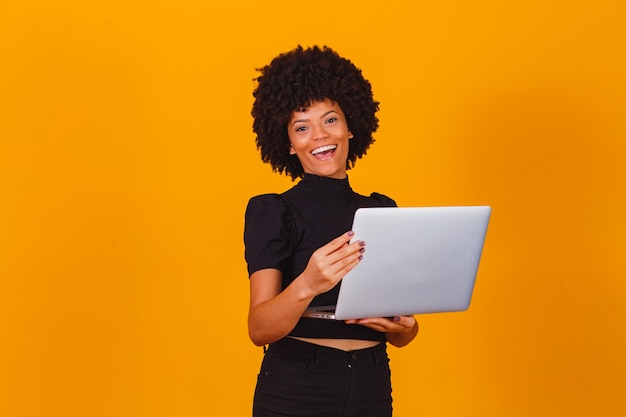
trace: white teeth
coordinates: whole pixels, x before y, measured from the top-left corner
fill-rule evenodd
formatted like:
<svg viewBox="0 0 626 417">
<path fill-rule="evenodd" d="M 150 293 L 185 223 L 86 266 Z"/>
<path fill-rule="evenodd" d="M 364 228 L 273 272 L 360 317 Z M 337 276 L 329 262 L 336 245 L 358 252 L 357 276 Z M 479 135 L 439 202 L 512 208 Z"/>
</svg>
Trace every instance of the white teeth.
<svg viewBox="0 0 626 417">
<path fill-rule="evenodd" d="M 314 149 L 311 153 L 314 155 L 323 152 L 336 149 L 337 146 L 335 145 L 327 145 Z"/>
</svg>

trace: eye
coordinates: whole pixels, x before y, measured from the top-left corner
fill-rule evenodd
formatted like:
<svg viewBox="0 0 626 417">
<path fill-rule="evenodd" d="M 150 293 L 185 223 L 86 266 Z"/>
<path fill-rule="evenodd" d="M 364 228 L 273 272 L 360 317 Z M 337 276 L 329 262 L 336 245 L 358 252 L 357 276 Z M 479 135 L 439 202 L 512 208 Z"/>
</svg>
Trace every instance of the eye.
<svg viewBox="0 0 626 417">
<path fill-rule="evenodd" d="M 327 125 L 328 124 L 329 124 L 333 123 L 337 121 L 337 118 L 335 117 L 331 117 L 326 120 Z"/>
<path fill-rule="evenodd" d="M 305 126 L 297 126 L 295 129 L 296 132 L 303 132 L 307 130 L 307 127 Z"/>
</svg>

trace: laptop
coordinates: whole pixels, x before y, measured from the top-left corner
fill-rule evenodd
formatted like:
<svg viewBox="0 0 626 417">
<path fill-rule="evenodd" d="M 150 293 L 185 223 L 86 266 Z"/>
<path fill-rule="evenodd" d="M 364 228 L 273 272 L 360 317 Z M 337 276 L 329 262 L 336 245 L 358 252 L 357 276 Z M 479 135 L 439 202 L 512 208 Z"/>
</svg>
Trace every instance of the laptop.
<svg viewBox="0 0 626 417">
<path fill-rule="evenodd" d="M 491 206 L 454 206 L 450 207 L 387 207 L 361 208 L 356 211 L 352 229 L 355 233 L 353 239 L 366 241 L 366 250 L 360 263 L 342 278 L 336 306 L 321 306 L 308 308 L 303 317 L 340 320 L 431 313 L 463 311 L 469 308 L 491 212 Z"/>
</svg>

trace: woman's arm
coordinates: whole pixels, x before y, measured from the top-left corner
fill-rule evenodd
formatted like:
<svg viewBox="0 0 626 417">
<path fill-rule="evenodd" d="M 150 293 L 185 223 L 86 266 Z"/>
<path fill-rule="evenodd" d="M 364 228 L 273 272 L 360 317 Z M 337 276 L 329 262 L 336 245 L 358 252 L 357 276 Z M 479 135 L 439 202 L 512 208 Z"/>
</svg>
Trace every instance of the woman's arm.
<svg viewBox="0 0 626 417">
<path fill-rule="evenodd" d="M 317 295 L 332 289 L 345 274 L 357 265 L 362 257 L 364 242 L 357 241 L 349 244 L 353 232 L 348 232 L 315 251 L 311 257 L 303 273 L 297 277 L 285 290 L 281 291 L 282 273 L 276 269 L 265 269 L 254 272 L 250 277 L 250 303 L 248 319 L 248 329 L 251 340 L 259 346 L 274 342 L 286 336 L 293 329 L 313 298 Z"/>
<path fill-rule="evenodd" d="M 297 279 L 281 293 L 282 272 L 276 269 L 265 269 L 253 273 L 250 277 L 250 305 L 248 319 L 248 326 L 249 336 L 255 345 L 261 346 L 276 341 L 287 335 L 295 326 L 306 308 L 314 296 L 311 292 L 306 290 Z"/>
</svg>

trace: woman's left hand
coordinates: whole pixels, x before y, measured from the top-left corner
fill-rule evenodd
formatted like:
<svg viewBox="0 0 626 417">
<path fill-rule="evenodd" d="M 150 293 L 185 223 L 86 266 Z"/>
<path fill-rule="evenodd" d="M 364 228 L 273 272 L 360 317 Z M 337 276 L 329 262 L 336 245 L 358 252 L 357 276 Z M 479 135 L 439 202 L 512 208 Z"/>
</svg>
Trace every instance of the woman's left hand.
<svg viewBox="0 0 626 417">
<path fill-rule="evenodd" d="M 414 339 L 418 332 L 418 324 L 414 316 L 410 315 L 406 316 L 397 316 L 390 318 L 377 318 L 357 319 L 345 320 L 346 324 L 359 324 L 370 328 L 377 331 L 385 333 L 389 342 L 393 345 L 399 347 L 404 346 L 411 342 Z"/>
<path fill-rule="evenodd" d="M 359 324 L 373 329 L 380 332 L 401 332 L 409 330 L 417 323 L 413 316 L 396 316 L 389 318 L 376 318 L 358 319 L 346 320 L 346 324 Z"/>
</svg>

